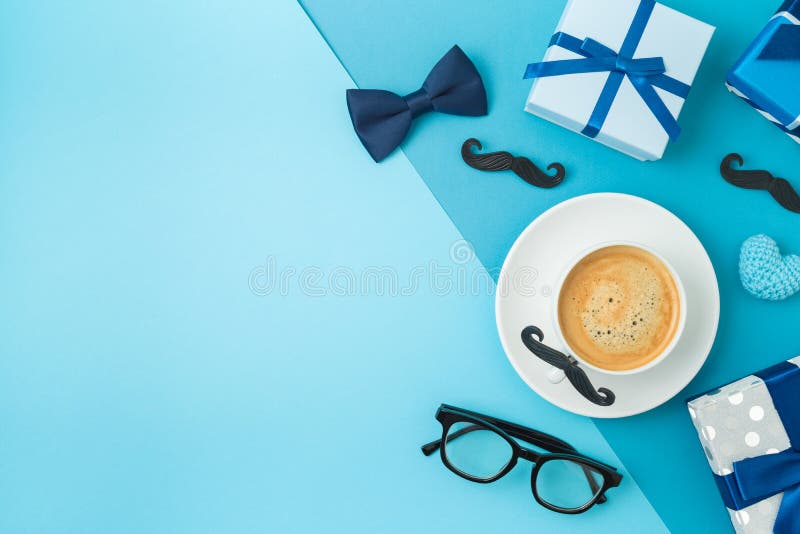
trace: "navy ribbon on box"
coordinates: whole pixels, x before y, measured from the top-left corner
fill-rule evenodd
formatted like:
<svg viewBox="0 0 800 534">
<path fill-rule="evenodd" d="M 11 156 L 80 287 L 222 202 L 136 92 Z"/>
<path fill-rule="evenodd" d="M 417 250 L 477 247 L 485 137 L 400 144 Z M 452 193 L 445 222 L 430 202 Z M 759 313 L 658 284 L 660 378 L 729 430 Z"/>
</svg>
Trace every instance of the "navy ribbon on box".
<svg viewBox="0 0 800 534">
<path fill-rule="evenodd" d="M 791 443 L 791 448 L 776 454 L 770 454 L 746 459 L 733 463 L 733 473 L 724 476 L 714 475 L 725 505 L 730 509 L 740 510 L 779 493 L 784 492 L 774 527 L 774 534 L 797 534 L 800 530 L 800 405 L 797 401 L 800 397 L 800 367 L 788 362 L 783 362 L 756 374 L 766 385 Z"/>
<path fill-rule="evenodd" d="M 795 61 L 800 60 L 800 25 L 785 24 L 778 27 L 772 37 L 757 56 L 759 60 Z"/>
<path fill-rule="evenodd" d="M 800 0 L 785 0 L 781 5 L 777 12 L 778 14 L 782 13 L 786 13 L 796 18 L 800 19 Z"/>
<path fill-rule="evenodd" d="M 632 57 L 643 35 L 655 5 L 655 0 L 641 0 L 619 53 L 591 38 L 582 40 L 560 31 L 551 38 L 550 46 L 559 46 L 584 57 L 584 59 L 561 60 L 528 64 L 524 79 L 594 72 L 610 72 L 609 76 L 586 126 L 581 132 L 592 139 L 600 132 L 623 81 L 626 76 L 664 129 L 671 140 L 675 140 L 681 131 L 679 125 L 653 87 L 657 87 L 685 99 L 688 95 L 690 86 L 664 74 L 666 70 L 662 57 L 636 58 Z"/>
<path fill-rule="evenodd" d="M 791 60 L 795 61 L 800 60 L 800 26 L 796 24 L 784 24 L 779 27 L 761 51 L 758 57 L 761 60 Z M 796 0 L 786 0 L 781 6 L 777 12 L 775 17 L 784 15 L 790 19 L 796 19 L 800 18 L 800 1 Z"/>
</svg>

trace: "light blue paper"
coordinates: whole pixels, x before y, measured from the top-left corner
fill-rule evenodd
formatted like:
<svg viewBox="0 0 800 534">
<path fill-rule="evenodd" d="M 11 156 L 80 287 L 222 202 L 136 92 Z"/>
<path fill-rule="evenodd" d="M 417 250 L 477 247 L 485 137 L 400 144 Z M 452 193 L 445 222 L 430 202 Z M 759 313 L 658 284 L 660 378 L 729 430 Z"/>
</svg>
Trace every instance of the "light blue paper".
<svg viewBox="0 0 800 534">
<path fill-rule="evenodd" d="M 532 395 L 513 373 L 496 339 L 490 295 L 441 291 L 422 281 L 412 297 L 318 293 L 337 266 L 361 274 L 370 267 L 409 276 L 414 267 L 441 266 L 481 273 L 450 222 L 402 153 L 377 167 L 358 144 L 345 109 L 344 89 L 354 86 L 295 2 L 90 2 L 41 5 L 21 0 L 0 5 L 3 75 L 1 108 L 0 251 L 0 532 L 166 532 L 547 532 L 619 531 L 633 520 L 651 533 L 665 530 L 629 475 L 609 496 L 609 503 L 576 518 L 550 513 L 532 501 L 525 467 L 490 487 L 466 482 L 420 453 L 419 446 L 441 432 L 433 414 L 440 401 L 452 402 L 550 431 L 610 464 L 620 464 L 589 420 L 565 414 Z M 285 297 L 278 282 L 271 282 L 270 271 L 289 279 Z"/>
</svg>

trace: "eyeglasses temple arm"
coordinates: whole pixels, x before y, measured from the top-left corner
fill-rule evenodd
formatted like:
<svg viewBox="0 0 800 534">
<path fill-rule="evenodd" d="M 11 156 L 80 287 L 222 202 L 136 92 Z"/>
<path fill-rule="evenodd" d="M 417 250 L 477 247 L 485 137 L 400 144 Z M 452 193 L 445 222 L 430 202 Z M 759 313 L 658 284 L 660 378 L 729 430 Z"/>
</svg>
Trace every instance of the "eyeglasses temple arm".
<svg viewBox="0 0 800 534">
<path fill-rule="evenodd" d="M 499 419 L 486 416 L 486 420 L 497 426 L 512 436 L 549 451 L 581 455 L 575 448 L 566 442 L 548 434 Z"/>
<path fill-rule="evenodd" d="M 422 452 L 425 456 L 429 456 L 439 449 L 441 445 L 441 439 L 437 439 L 437 440 L 430 442 L 426 444 L 421 447 Z"/>
<path fill-rule="evenodd" d="M 480 425 L 473 424 L 465 427 L 447 436 L 447 442 L 451 441 L 469 432 L 482 428 Z M 442 438 L 441 438 L 421 446 L 421 449 L 424 455 L 428 456 L 432 454 L 441 447 Z"/>
</svg>

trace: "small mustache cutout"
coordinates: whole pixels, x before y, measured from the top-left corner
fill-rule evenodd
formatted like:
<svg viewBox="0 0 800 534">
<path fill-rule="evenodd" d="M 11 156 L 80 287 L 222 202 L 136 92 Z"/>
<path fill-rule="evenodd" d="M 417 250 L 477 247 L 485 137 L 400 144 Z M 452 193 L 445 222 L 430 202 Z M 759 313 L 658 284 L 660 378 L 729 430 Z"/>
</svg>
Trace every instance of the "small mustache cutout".
<svg viewBox="0 0 800 534">
<path fill-rule="evenodd" d="M 462 144 L 461 153 L 464 162 L 475 169 L 491 172 L 511 170 L 529 184 L 542 188 L 551 188 L 560 184 L 565 176 L 565 167 L 559 163 L 552 163 L 546 168 L 550 170 L 556 169 L 556 174 L 552 176 L 543 171 L 527 158 L 514 156 L 508 152 L 504 151 L 480 154 L 473 152 L 472 147 L 482 150 L 482 144 L 476 138 L 470 138 Z"/>
<path fill-rule="evenodd" d="M 615 394 L 606 387 L 595 388 L 586 374 L 575 359 L 543 344 L 544 335 L 541 329 L 536 326 L 526 326 L 520 334 L 524 345 L 535 355 L 547 363 L 563 371 L 569 381 L 577 391 L 589 401 L 600 406 L 609 406 L 615 403 Z"/>
<path fill-rule="evenodd" d="M 779 204 L 786 209 L 795 213 L 800 213 L 800 197 L 789 182 L 782 178 L 775 177 L 766 170 L 744 170 L 732 168 L 732 163 L 736 162 L 740 167 L 743 163 L 743 159 L 738 153 L 731 153 L 724 158 L 720 166 L 720 171 L 723 178 L 732 185 L 745 189 L 764 190 L 768 191 Z"/>
</svg>

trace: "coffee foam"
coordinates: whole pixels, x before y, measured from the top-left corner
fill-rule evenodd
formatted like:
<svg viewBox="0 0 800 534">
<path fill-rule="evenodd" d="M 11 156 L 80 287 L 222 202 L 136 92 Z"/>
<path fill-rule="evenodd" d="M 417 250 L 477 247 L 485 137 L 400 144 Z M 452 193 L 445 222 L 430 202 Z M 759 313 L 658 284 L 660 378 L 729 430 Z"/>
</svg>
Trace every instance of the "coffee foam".
<svg viewBox="0 0 800 534">
<path fill-rule="evenodd" d="M 634 246 L 616 245 L 597 250 L 583 258 L 567 275 L 559 295 L 558 320 L 563 334 L 568 344 L 583 360 L 599 368 L 614 371 L 632 370 L 645 365 L 663 353 L 677 332 L 680 315 L 680 296 L 675 280 L 663 262 L 650 253 Z"/>
</svg>

